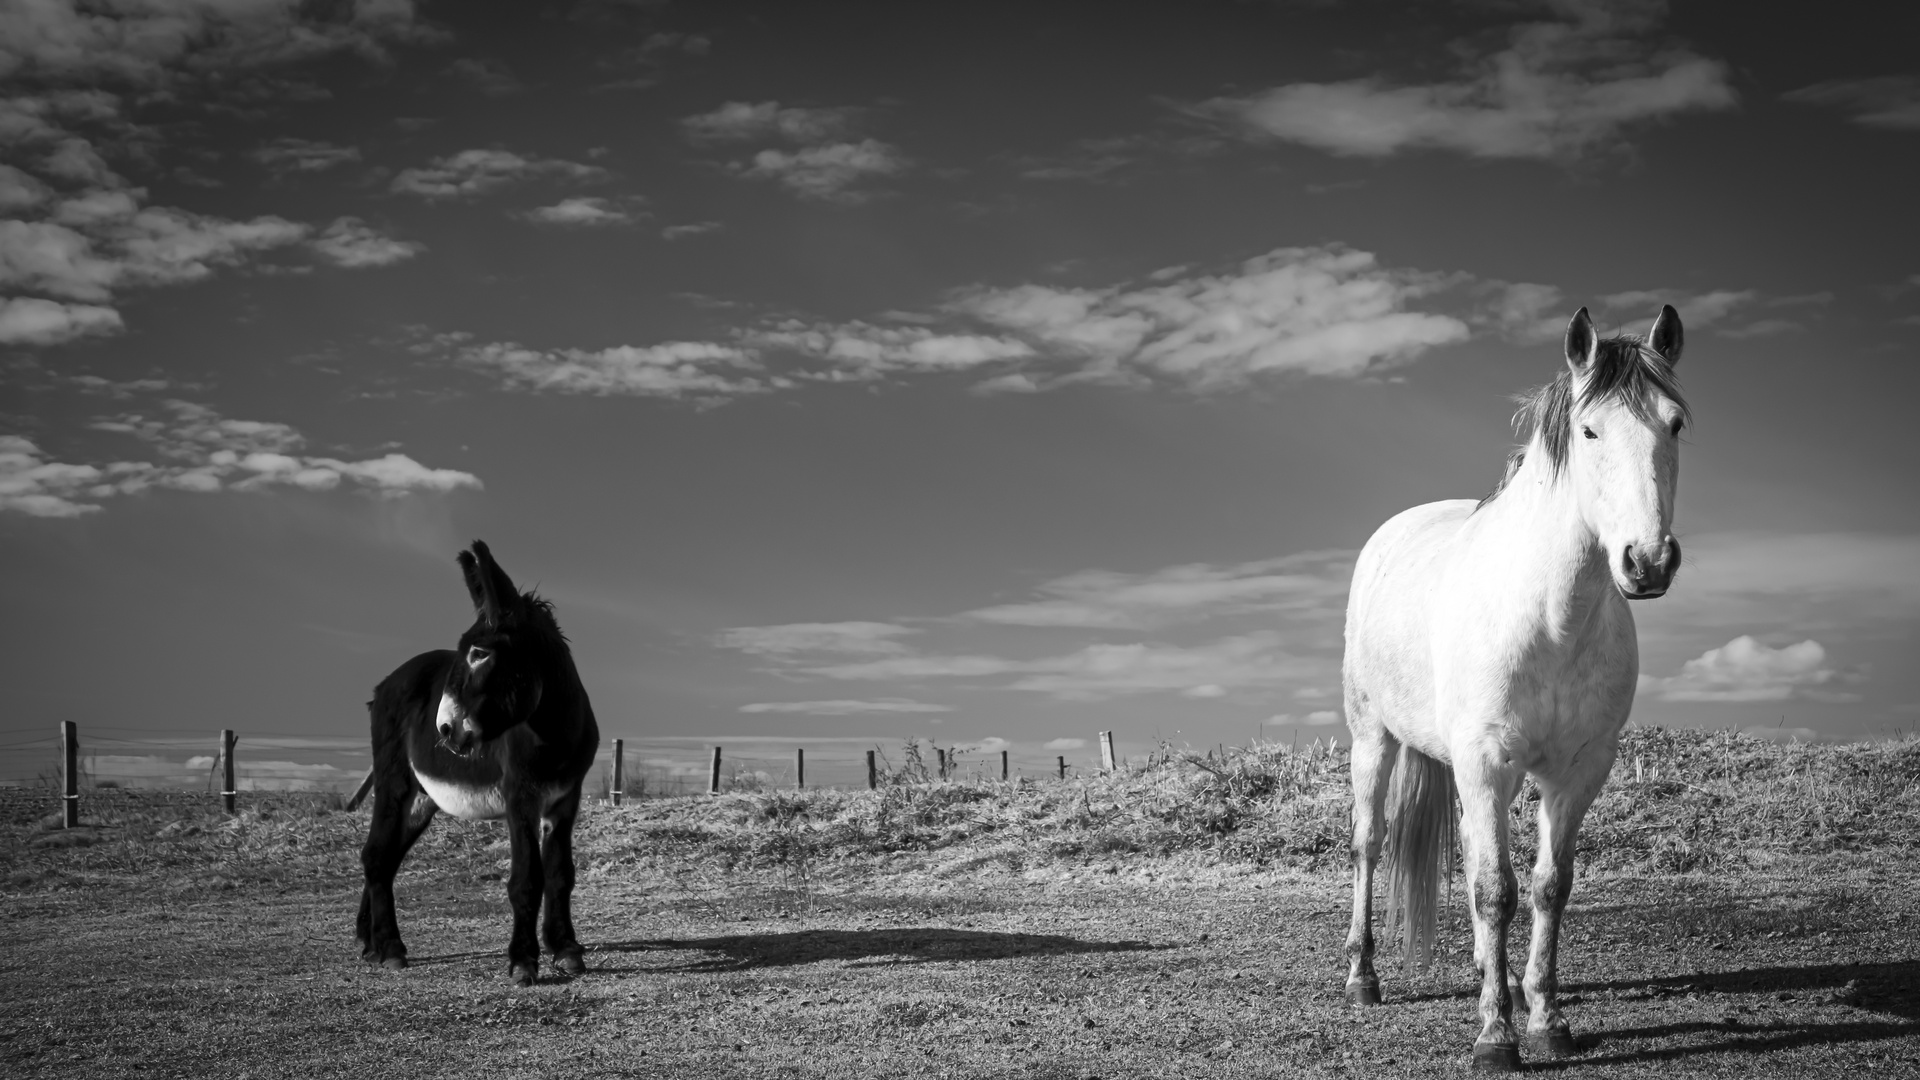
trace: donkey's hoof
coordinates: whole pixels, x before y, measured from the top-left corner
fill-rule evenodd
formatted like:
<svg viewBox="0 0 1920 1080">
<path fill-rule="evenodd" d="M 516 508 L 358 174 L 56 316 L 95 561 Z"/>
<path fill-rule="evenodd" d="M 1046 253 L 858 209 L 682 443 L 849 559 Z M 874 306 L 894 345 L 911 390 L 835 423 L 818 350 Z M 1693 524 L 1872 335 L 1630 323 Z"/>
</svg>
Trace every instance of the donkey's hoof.
<svg viewBox="0 0 1920 1080">
<path fill-rule="evenodd" d="M 569 976 L 578 976 L 584 974 L 587 970 L 581 950 L 576 949 L 560 952 L 553 958 L 553 965 L 555 969 Z"/>
<path fill-rule="evenodd" d="M 527 987 L 533 985 L 536 976 L 535 965 L 523 963 L 516 963 L 510 966 L 509 979 L 516 987 Z"/>
<path fill-rule="evenodd" d="M 1483 1042 L 1476 1042 L 1473 1053 L 1472 1064 L 1474 1069 L 1492 1072 L 1516 1072 L 1522 1068 L 1518 1046 Z"/>
<path fill-rule="evenodd" d="M 1382 1003 L 1378 979 L 1350 979 L 1345 986 L 1345 997 L 1349 1004 L 1355 1006 L 1375 1006 Z"/>
<path fill-rule="evenodd" d="M 404 955 L 388 956 L 380 962 L 382 967 L 388 970 L 398 971 L 403 970 L 408 967 L 408 961 Z"/>
<path fill-rule="evenodd" d="M 1524 1038 L 1524 1046 L 1529 1055 L 1559 1058 L 1571 1056 L 1579 1052 L 1577 1042 L 1569 1030 L 1548 1030 L 1540 1032 L 1529 1032 Z"/>
</svg>

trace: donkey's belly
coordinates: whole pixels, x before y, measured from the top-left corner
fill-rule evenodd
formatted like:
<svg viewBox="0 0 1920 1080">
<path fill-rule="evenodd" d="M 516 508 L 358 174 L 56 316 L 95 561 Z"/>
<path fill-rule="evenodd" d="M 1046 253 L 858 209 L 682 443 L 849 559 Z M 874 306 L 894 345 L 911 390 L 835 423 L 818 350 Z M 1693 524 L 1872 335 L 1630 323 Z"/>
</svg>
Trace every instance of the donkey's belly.
<svg viewBox="0 0 1920 1080">
<path fill-rule="evenodd" d="M 504 792 L 499 785 L 487 787 L 471 787 L 430 777 L 415 769 L 414 776 L 421 787 L 440 809 L 457 817 L 468 819 L 487 819 L 500 818 L 506 816 L 506 801 Z"/>
</svg>

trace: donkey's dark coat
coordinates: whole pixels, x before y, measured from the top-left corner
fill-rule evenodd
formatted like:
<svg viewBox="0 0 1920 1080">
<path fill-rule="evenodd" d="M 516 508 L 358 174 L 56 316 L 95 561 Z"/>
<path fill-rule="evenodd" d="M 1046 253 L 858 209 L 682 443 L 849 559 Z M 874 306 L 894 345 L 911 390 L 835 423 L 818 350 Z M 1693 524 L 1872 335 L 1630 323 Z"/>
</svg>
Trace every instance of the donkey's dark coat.
<svg viewBox="0 0 1920 1080">
<path fill-rule="evenodd" d="M 540 935 L 558 968 L 575 975 L 585 970 L 571 918 L 570 900 L 575 874 L 570 840 L 585 777 L 600 739 L 591 706 L 549 602 L 519 591 L 479 540 L 457 557 L 478 616 L 453 649 L 416 655 L 379 684 L 369 705 L 375 778 L 372 820 L 362 859 L 366 879 L 355 932 L 365 960 L 398 969 L 407 965 L 394 907 L 393 882 L 402 860 L 439 809 L 465 817 L 506 817 L 513 864 L 507 887 L 515 923 L 508 951 L 510 977 L 521 986 L 532 982 L 539 968 L 535 921 L 544 899 L 546 909 Z"/>
</svg>

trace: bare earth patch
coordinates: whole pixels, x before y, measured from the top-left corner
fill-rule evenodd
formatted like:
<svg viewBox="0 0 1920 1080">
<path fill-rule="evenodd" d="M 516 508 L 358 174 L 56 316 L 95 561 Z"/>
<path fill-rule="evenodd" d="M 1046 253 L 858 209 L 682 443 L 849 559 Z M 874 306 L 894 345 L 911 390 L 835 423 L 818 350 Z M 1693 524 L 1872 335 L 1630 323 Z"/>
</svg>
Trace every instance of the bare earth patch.
<svg viewBox="0 0 1920 1080">
<path fill-rule="evenodd" d="M 825 795 L 797 807 L 766 793 L 586 811 L 576 915 L 590 973 L 514 991 L 505 981 L 504 834 L 492 823 L 437 822 L 401 872 L 398 902 L 414 967 L 398 974 L 362 964 L 351 941 L 364 817 L 321 797 L 275 796 L 228 821 L 195 797 L 116 792 L 89 798 L 90 844 L 35 844 L 48 801 L 26 792 L 0 797 L 0 967 L 0 1071 L 17 1076 L 848 1076 L 1062 1077 L 1421 1076 L 1464 1073 L 1474 1032 L 1471 972 L 1459 913 L 1434 973 L 1409 977 L 1383 966 L 1386 1006 L 1353 1011 L 1341 999 L 1347 896 L 1342 854 L 1237 855 L 1229 833 L 1192 828 L 1192 842 L 1141 852 L 1100 838 L 1128 803 L 1126 791 L 1095 787 L 1080 800 L 1091 824 L 986 830 L 956 838 L 822 848 L 813 843 L 878 794 Z M 1577 1075 L 1920 1076 L 1920 878 L 1909 845 L 1815 812 L 1785 817 L 1836 841 L 1746 839 L 1743 858 L 1720 856 L 1723 833 L 1702 831 L 1698 807 L 1642 778 L 1636 813 L 1694 825 L 1685 842 L 1707 871 L 1658 869 L 1676 848 L 1639 834 L 1635 857 L 1587 856 L 1566 923 L 1562 969 L 1581 1056 L 1528 1066 Z M 979 822 L 1021 817 L 1036 794 L 937 799 Z M 1238 812 L 1305 820 L 1269 788 Z M 1741 794 L 1692 772 L 1666 782 L 1725 801 Z M 1210 783 L 1197 765 L 1178 770 L 1188 784 Z M 922 823 L 951 834 L 953 817 Z M 1727 806 L 1747 834 L 1759 827 Z"/>
</svg>

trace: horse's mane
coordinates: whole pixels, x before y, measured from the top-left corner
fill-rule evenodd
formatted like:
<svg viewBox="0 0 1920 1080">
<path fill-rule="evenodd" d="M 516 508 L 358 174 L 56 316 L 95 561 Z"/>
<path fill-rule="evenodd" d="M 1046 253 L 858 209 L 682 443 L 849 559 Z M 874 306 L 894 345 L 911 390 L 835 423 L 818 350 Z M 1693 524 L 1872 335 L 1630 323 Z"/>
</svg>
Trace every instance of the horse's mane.
<svg viewBox="0 0 1920 1080">
<path fill-rule="evenodd" d="M 1677 404 L 1683 425 L 1691 425 L 1693 416 L 1674 376 L 1672 363 L 1634 334 L 1621 334 L 1598 342 L 1597 353 L 1576 401 L 1571 370 L 1562 370 L 1553 381 L 1513 398 L 1519 404 L 1512 421 L 1519 444 L 1509 454 L 1504 475 L 1491 492 L 1479 501 L 1475 510 L 1486 506 L 1500 496 L 1526 459 L 1527 449 L 1538 434 L 1547 455 L 1551 475 L 1557 479 L 1566 466 L 1571 438 L 1573 408 L 1612 399 L 1622 402 L 1637 417 L 1644 420 L 1650 415 L 1649 402 L 1658 394 Z"/>
</svg>

